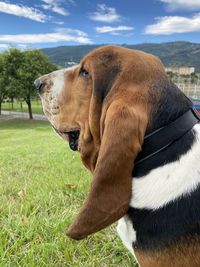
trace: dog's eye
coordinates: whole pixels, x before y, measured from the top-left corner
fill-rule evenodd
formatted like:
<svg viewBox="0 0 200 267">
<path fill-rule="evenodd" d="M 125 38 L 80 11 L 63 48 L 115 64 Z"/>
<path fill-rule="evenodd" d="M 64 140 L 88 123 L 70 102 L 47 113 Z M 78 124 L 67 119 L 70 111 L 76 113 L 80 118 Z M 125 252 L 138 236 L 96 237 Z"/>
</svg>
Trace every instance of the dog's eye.
<svg viewBox="0 0 200 267">
<path fill-rule="evenodd" d="M 79 75 L 80 76 L 85 78 L 89 78 L 90 76 L 89 72 L 87 70 L 83 69 L 81 69 Z"/>
</svg>

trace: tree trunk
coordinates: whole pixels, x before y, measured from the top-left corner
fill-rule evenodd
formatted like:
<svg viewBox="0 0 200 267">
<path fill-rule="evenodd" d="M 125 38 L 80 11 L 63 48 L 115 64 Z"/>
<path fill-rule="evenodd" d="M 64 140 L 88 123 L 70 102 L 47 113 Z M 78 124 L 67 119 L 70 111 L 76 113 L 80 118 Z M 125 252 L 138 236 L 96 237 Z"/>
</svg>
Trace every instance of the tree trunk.
<svg viewBox="0 0 200 267">
<path fill-rule="evenodd" d="M 28 96 L 28 98 L 26 102 L 28 106 L 29 118 L 29 119 L 33 119 L 32 111 L 31 100 Z"/>
<path fill-rule="evenodd" d="M 0 116 L 1 114 L 1 110 L 2 102 L 0 100 Z"/>
<path fill-rule="evenodd" d="M 22 113 L 23 111 L 23 102 L 21 100 L 20 105 L 20 109 Z"/>
<path fill-rule="evenodd" d="M 11 109 L 13 112 L 13 108 L 14 98 L 12 95 L 11 100 Z"/>
</svg>

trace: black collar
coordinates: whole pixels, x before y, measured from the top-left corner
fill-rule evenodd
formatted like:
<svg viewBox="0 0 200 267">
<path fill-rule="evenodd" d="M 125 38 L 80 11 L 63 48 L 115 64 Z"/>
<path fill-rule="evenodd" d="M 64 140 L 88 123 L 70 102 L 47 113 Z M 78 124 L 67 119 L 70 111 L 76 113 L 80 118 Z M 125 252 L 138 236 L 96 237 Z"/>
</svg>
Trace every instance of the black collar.
<svg viewBox="0 0 200 267">
<path fill-rule="evenodd" d="M 158 154 L 169 147 L 173 143 L 178 140 L 185 134 L 192 129 L 194 125 L 200 121 L 200 116 L 196 110 L 195 108 L 191 108 L 185 113 L 174 121 L 163 127 L 158 129 L 151 133 L 145 136 L 143 145 L 142 146 L 142 150 L 138 155 L 134 164 L 133 177 L 135 172 L 140 172 L 140 169 L 143 169 L 147 164 L 148 166 L 148 161 L 151 160 L 152 162 L 152 157 Z M 155 159 L 156 161 L 156 156 Z"/>
</svg>

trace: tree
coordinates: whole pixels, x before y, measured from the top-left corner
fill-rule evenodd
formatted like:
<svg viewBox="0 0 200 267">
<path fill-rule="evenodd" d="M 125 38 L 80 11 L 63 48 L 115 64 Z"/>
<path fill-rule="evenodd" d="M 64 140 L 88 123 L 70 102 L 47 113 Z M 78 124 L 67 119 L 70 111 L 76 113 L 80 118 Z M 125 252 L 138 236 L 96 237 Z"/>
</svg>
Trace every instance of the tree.
<svg viewBox="0 0 200 267">
<path fill-rule="evenodd" d="M 17 85 L 19 89 L 19 96 L 24 98 L 28 106 L 29 116 L 31 120 L 33 118 L 32 113 L 31 102 L 31 98 L 36 95 L 36 92 L 34 84 L 34 80 L 40 76 L 48 73 L 53 71 L 57 69 L 56 65 L 52 64 L 49 60 L 41 51 L 37 50 L 30 50 L 23 52 L 23 63 L 18 70 L 18 78 Z"/>
<path fill-rule="evenodd" d="M 28 106 L 29 116 L 30 119 L 33 119 L 32 112 L 31 102 L 31 98 L 36 95 L 34 84 L 33 85 L 34 80 L 40 76 L 53 71 L 57 69 L 56 65 L 52 64 L 46 56 L 39 50 L 33 50 L 21 51 L 17 49 L 13 48 L 1 54 L 2 60 L 2 67 L 3 71 L 0 70 L 2 81 L 0 85 L 3 84 L 4 91 L 6 91 L 7 96 L 11 98 L 11 101 L 15 97 L 24 99 Z"/>
<path fill-rule="evenodd" d="M 191 83 L 193 84 L 197 83 L 198 79 L 198 75 L 196 73 L 192 73 L 191 76 Z"/>
<path fill-rule="evenodd" d="M 6 84 L 6 79 L 4 74 L 5 70 L 5 56 L 2 52 L 2 54 L 0 54 L 0 116 L 1 114 L 1 107 L 4 100 L 7 95 Z"/>
<path fill-rule="evenodd" d="M 15 48 L 11 48 L 3 53 L 2 55 L 4 59 L 3 73 L 4 87 L 7 93 L 7 98 L 8 96 L 11 100 L 12 108 L 13 110 L 13 102 L 14 98 L 18 96 L 18 89 L 16 85 L 18 80 L 18 70 L 23 63 L 24 62 L 24 58 L 23 53 L 19 50 Z"/>
</svg>

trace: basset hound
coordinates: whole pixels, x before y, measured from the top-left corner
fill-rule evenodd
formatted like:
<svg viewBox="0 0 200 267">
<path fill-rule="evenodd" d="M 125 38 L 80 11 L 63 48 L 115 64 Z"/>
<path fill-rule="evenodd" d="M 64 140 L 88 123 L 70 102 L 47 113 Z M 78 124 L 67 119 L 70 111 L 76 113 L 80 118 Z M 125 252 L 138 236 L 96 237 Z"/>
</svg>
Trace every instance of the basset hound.
<svg viewBox="0 0 200 267">
<path fill-rule="evenodd" d="M 74 239 L 81 239 L 93 233 L 98 231 L 119 220 L 117 230 L 124 244 L 135 256 L 141 267 L 200 267 L 200 129 L 199 118 L 192 105 L 191 101 L 168 79 L 161 61 L 155 56 L 139 51 L 116 46 L 106 46 L 97 49 L 85 56 L 77 66 L 52 72 L 37 79 L 35 85 L 41 96 L 44 112 L 55 130 L 63 139 L 68 141 L 71 148 L 80 152 L 82 162 L 91 172 L 93 176 L 90 190 L 80 211 L 68 231 L 68 236 Z"/>
</svg>

